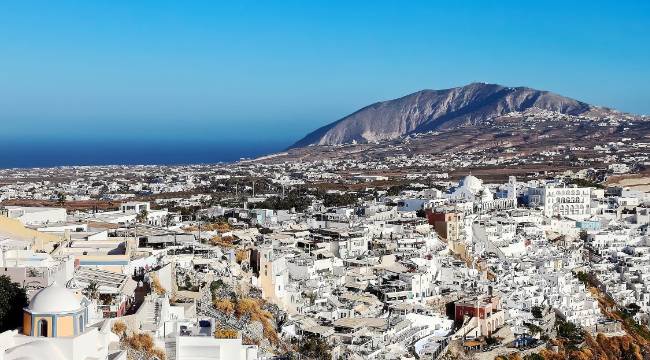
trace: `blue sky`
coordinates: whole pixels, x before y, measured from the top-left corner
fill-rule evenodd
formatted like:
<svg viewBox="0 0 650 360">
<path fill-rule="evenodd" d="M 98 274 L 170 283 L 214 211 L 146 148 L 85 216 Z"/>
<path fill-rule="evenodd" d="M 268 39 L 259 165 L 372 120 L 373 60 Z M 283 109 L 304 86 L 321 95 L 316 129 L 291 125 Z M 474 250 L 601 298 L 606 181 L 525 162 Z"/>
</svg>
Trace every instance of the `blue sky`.
<svg viewBox="0 0 650 360">
<path fill-rule="evenodd" d="M 376 101 L 398 97 L 425 88 L 445 88 L 481 81 L 549 90 L 594 104 L 637 113 L 650 113 L 650 1 L 475 1 L 62 1 L 20 1 L 0 1 L 0 141 L 83 138 L 159 140 L 183 136 L 186 140 L 280 141 L 289 144 L 308 132 Z"/>
</svg>

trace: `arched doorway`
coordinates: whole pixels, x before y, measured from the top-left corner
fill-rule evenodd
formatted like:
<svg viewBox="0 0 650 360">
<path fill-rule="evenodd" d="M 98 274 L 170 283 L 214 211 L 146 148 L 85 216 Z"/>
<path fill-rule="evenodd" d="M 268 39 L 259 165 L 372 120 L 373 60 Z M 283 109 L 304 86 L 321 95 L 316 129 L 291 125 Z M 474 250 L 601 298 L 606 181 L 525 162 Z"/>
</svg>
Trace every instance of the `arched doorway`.
<svg viewBox="0 0 650 360">
<path fill-rule="evenodd" d="M 38 336 L 43 337 L 47 337 L 48 335 L 48 324 L 47 320 L 42 319 L 38 321 L 38 327 L 37 325 L 38 332 Z"/>
</svg>

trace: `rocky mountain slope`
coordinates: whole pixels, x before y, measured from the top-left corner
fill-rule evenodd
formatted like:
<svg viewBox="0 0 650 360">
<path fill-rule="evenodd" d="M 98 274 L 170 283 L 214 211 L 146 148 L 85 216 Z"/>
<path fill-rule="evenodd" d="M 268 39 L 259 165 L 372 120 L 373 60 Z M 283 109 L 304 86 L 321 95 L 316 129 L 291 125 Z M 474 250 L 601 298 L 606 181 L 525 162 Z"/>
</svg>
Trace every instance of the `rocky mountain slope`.
<svg viewBox="0 0 650 360">
<path fill-rule="evenodd" d="M 543 111 L 571 116 L 592 117 L 596 120 L 618 113 L 610 109 L 597 107 L 549 92 L 523 87 L 506 87 L 494 84 L 474 83 L 465 86 L 442 90 L 423 90 L 397 99 L 375 103 L 324 127 L 319 128 L 294 144 L 291 148 L 297 148 L 312 145 L 337 145 L 355 142 L 366 143 L 395 139 L 408 135 L 440 130 L 447 130 L 463 127 L 481 127 L 491 120 L 509 114 L 527 111 Z"/>
</svg>

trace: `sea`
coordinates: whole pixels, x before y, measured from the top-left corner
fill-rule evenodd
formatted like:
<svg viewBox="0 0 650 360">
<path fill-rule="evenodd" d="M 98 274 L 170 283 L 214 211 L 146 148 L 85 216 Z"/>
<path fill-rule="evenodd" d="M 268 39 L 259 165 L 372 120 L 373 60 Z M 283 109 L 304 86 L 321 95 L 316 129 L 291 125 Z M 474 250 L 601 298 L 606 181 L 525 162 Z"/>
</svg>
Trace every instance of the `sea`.
<svg viewBox="0 0 650 360">
<path fill-rule="evenodd" d="M 17 168 L 38 168 L 64 166 L 117 165 L 166 165 L 211 164 L 237 161 L 243 159 L 255 158 L 284 150 L 290 145 L 291 141 L 269 140 L 260 141 L 230 140 L 186 140 L 182 139 L 148 140 L 122 140 L 118 138 L 109 140 L 55 140 L 13 139 L 9 141 L 0 141 L 0 169 Z"/>
</svg>

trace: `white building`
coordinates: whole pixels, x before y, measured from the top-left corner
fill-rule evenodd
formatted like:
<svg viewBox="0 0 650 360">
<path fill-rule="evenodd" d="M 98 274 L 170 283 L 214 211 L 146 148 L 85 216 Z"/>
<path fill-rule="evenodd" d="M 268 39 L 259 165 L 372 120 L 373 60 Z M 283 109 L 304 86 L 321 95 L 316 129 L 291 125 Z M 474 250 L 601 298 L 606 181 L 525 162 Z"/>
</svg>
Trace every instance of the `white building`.
<svg viewBox="0 0 650 360">
<path fill-rule="evenodd" d="M 178 323 L 175 339 L 176 343 L 176 360 L 218 360 L 222 359 L 243 360 L 253 360 L 258 358 L 258 350 L 256 345 L 243 345 L 241 337 L 233 339 L 216 338 L 213 336 L 214 330 L 214 321 L 203 320 L 194 322 Z"/>
<path fill-rule="evenodd" d="M 7 217 L 18 220 L 24 225 L 40 225 L 56 223 L 62 223 L 66 221 L 67 214 L 65 208 L 41 207 L 6 206 L 4 209 L 0 209 L 0 214 L 4 213 Z"/>
<path fill-rule="evenodd" d="M 34 296 L 28 307 L 24 309 L 24 320 L 22 330 L 8 330 L 0 335 L 0 360 L 80 360 L 97 359 L 126 360 L 126 351 L 109 352 L 109 344 L 118 342 L 119 338 L 109 330 L 109 321 L 96 326 L 88 324 L 88 301 L 83 297 L 78 296 L 68 289 L 53 285 L 42 290 Z"/>
<path fill-rule="evenodd" d="M 573 186 L 567 187 L 558 187 L 548 184 L 543 187 L 529 189 L 529 203 L 533 206 L 543 206 L 543 212 L 546 217 L 558 216 L 559 215 L 574 218 L 579 218 L 591 216 L 591 188 L 582 188 Z"/>
</svg>

